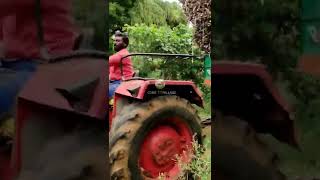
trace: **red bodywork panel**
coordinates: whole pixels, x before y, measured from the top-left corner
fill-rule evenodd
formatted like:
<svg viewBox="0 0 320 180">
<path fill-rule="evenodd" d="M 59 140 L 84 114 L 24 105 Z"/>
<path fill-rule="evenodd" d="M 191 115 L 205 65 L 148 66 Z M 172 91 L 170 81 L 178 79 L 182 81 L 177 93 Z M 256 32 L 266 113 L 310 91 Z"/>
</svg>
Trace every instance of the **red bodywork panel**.
<svg viewBox="0 0 320 180">
<path fill-rule="evenodd" d="M 268 73 L 263 65 L 257 64 L 239 62 L 219 61 L 214 64 L 213 70 L 214 74 L 224 74 L 231 75 L 248 74 L 256 76 L 260 78 L 271 93 L 275 99 L 283 109 L 289 113 L 291 113 L 292 110 L 290 106 L 282 97 L 275 86 L 273 85 L 273 81 L 269 73 Z"/>
<path fill-rule="evenodd" d="M 37 71 L 28 82 L 20 93 L 18 98 L 18 102 L 16 126 L 16 138 L 14 143 L 12 157 L 13 173 L 13 177 L 16 177 L 19 173 L 21 165 L 21 132 L 27 118 L 32 112 L 33 108 L 39 109 L 44 107 L 48 109 L 56 109 L 66 111 L 66 112 L 80 114 L 94 119 L 105 120 L 107 113 L 106 105 L 107 99 L 107 75 L 108 71 L 106 61 L 105 59 L 83 58 L 79 57 L 63 61 L 39 66 Z M 65 97 L 60 94 L 55 88 L 68 89 L 77 89 L 77 86 L 81 86 L 95 79 L 97 83 L 91 89 L 92 97 L 90 101 L 88 111 L 82 111 L 72 107 Z M 83 97 L 88 96 L 84 94 Z"/>
<path fill-rule="evenodd" d="M 128 81 L 122 82 L 115 92 L 116 96 L 118 94 L 124 96 L 130 97 L 138 99 L 143 100 L 144 96 L 145 96 L 147 87 L 151 84 L 153 85 L 158 80 L 132 80 Z M 196 95 L 202 96 L 201 93 L 192 81 L 181 81 L 167 80 L 165 81 L 164 81 L 166 86 L 169 85 L 173 85 L 180 86 L 185 85 L 192 86 L 195 91 L 198 94 Z M 137 87 L 138 86 L 140 86 L 140 89 L 138 95 L 134 97 L 131 94 L 128 90 L 129 89 Z"/>
<path fill-rule="evenodd" d="M 278 89 L 274 86 L 272 78 L 263 65 L 248 63 L 229 61 L 215 61 L 213 68 L 213 79 L 216 89 L 213 88 L 213 98 L 216 103 L 216 105 L 224 108 L 228 111 L 228 107 L 232 107 L 234 111 L 243 108 L 243 104 L 252 105 L 248 108 L 254 107 L 255 100 L 236 98 L 240 96 L 247 96 L 250 91 L 257 91 L 253 88 L 257 84 L 246 84 L 244 81 L 253 77 L 259 81 L 255 81 L 265 93 L 267 100 L 257 102 L 259 103 L 268 102 L 264 105 L 259 104 L 261 108 L 257 115 L 249 115 L 251 114 L 255 114 L 254 110 L 250 109 L 240 110 L 238 111 L 248 111 L 243 113 L 247 115 L 246 117 L 252 117 L 248 122 L 256 125 L 256 127 L 261 129 L 261 132 L 267 133 L 268 132 L 275 136 L 276 138 L 293 146 L 298 148 L 298 143 L 296 131 L 294 126 L 292 109 L 288 103 L 283 99 Z M 227 83 L 227 79 L 231 77 L 235 78 Z M 246 77 L 242 79 L 238 77 Z M 228 97 L 232 95 L 232 99 Z M 236 112 L 240 114 L 243 112 Z M 215 94 L 219 91 L 218 95 Z M 225 100 L 229 102 L 224 102 Z"/>
<path fill-rule="evenodd" d="M 109 124 L 111 127 L 112 118 L 115 117 L 117 108 L 117 101 L 121 98 L 126 97 L 135 99 L 139 101 L 143 101 L 144 100 L 146 95 L 147 95 L 147 90 L 148 86 L 153 85 L 157 82 L 157 80 L 141 79 L 134 79 L 126 81 L 125 81 L 121 83 L 119 87 L 116 89 L 114 99 L 114 105 L 113 109 L 112 116 L 109 116 Z M 203 107 L 203 103 L 202 94 L 200 91 L 192 81 L 181 81 L 169 80 L 165 80 L 164 82 L 166 86 L 171 86 L 171 85 L 176 87 L 187 86 L 191 87 L 191 89 L 196 93 L 191 96 L 187 98 L 194 98 L 195 100 L 195 104 L 196 104 L 201 107 Z M 130 93 L 129 89 L 137 89 L 135 88 L 139 88 L 137 93 L 135 96 Z M 154 95 L 155 98 L 158 95 Z"/>
</svg>

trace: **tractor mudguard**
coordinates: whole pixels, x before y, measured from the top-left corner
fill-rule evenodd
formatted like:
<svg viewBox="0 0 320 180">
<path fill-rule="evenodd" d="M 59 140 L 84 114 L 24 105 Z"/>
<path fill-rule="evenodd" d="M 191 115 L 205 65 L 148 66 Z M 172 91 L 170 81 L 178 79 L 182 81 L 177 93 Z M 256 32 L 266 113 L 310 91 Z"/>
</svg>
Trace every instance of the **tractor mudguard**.
<svg viewBox="0 0 320 180">
<path fill-rule="evenodd" d="M 200 91 L 192 81 L 181 81 L 167 80 L 161 81 L 153 79 L 134 78 L 129 80 L 122 82 L 115 92 L 114 101 L 114 108 L 120 108 L 116 103 L 121 97 L 125 97 L 134 99 L 140 101 L 147 101 L 155 97 L 165 95 L 174 95 L 179 96 L 186 99 L 195 104 L 203 108 L 203 103 L 202 94 Z"/>
<path fill-rule="evenodd" d="M 255 128 L 257 132 L 264 133 L 269 133 L 279 140 L 295 147 L 298 147 L 298 143 L 297 139 L 296 130 L 294 126 L 293 115 L 292 110 L 288 103 L 284 100 L 273 83 L 272 78 L 263 65 L 231 61 L 217 61 L 213 67 L 213 82 L 214 86 L 213 91 L 213 95 L 214 107 L 225 113 L 235 115 L 248 122 Z"/>
<path fill-rule="evenodd" d="M 82 53 L 80 51 L 78 55 L 77 53 L 56 58 L 50 63 L 39 65 L 37 70 L 27 83 L 19 94 L 17 102 L 16 117 L 16 130 L 15 139 L 13 147 L 12 158 L 13 176 L 16 177 L 19 173 L 22 163 L 21 146 L 22 140 L 22 129 L 26 123 L 26 119 L 34 113 L 41 112 L 51 112 L 51 114 L 55 114 L 57 112 L 64 112 L 67 114 L 76 115 L 80 119 L 106 121 L 107 109 L 107 77 L 108 69 L 105 56 L 101 53 L 94 52 L 90 54 L 86 52 Z"/>
</svg>

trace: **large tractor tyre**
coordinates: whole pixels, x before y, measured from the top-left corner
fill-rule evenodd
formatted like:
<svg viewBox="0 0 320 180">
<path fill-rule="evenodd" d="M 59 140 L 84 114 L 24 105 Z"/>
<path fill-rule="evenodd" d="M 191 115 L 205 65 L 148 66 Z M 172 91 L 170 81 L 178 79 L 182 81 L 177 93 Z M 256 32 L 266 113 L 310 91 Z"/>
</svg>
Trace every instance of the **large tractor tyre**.
<svg viewBox="0 0 320 180">
<path fill-rule="evenodd" d="M 278 156 L 269 149 L 268 145 L 261 140 L 253 128 L 246 122 L 232 116 L 228 116 L 224 117 L 221 113 L 215 111 L 215 120 L 213 124 L 213 131 L 212 136 L 214 149 L 213 150 L 214 173 L 215 180 L 286 180 L 286 177 L 277 169 Z"/>
<path fill-rule="evenodd" d="M 33 164 L 31 166 L 23 168 L 19 176 L 18 180 L 72 180 L 105 180 L 108 175 L 104 168 L 108 165 L 105 160 L 106 149 L 104 144 L 105 140 L 105 135 L 103 136 L 95 132 L 84 131 L 80 131 L 58 138 L 50 140 L 42 150 L 38 151 L 38 156 L 33 160 Z"/>
<path fill-rule="evenodd" d="M 130 180 L 157 179 L 160 174 L 166 175 L 169 180 L 177 179 L 177 175 L 185 174 L 179 168 L 176 162 L 176 155 L 179 155 L 185 163 L 189 162 L 191 158 L 190 154 L 184 152 L 191 148 L 193 137 L 201 144 L 201 133 L 200 120 L 196 111 L 190 103 L 186 100 L 176 96 L 160 96 L 148 102 L 140 104 L 133 104 L 124 108 L 113 121 L 109 137 L 109 150 L 110 174 L 112 180 Z"/>
</svg>

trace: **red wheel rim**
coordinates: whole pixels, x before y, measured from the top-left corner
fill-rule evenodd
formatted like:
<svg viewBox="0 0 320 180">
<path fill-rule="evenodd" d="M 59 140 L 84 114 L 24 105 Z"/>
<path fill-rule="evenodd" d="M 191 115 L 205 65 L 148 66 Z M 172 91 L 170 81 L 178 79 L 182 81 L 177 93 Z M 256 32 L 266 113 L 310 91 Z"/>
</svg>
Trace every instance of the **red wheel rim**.
<svg viewBox="0 0 320 180">
<path fill-rule="evenodd" d="M 159 125 L 151 130 L 147 135 L 142 144 L 139 156 L 139 162 L 140 168 L 145 172 L 143 173 L 152 178 L 157 178 L 161 172 L 165 174 L 167 179 L 171 179 L 179 174 L 180 170 L 176 158 L 177 153 L 182 159 L 183 163 L 188 163 L 191 158 L 187 154 L 182 152 L 187 150 L 187 147 L 191 147 L 192 143 L 192 133 L 186 124 L 178 118 L 177 117 L 173 118 L 169 118 L 161 121 L 161 125 Z"/>
</svg>

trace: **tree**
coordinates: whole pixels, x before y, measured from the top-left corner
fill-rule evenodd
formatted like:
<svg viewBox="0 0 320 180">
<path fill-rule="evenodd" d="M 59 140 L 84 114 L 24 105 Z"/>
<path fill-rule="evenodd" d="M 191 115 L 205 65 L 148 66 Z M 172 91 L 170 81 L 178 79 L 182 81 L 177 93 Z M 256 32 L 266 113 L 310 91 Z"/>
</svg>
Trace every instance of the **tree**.
<svg viewBox="0 0 320 180">
<path fill-rule="evenodd" d="M 186 24 L 187 22 L 186 18 L 183 12 L 181 7 L 177 3 L 173 3 L 167 2 L 160 0 L 134 0 L 128 1 L 112 0 L 109 4 L 109 18 L 110 22 L 109 37 L 109 47 L 108 51 L 112 53 L 112 41 L 111 37 L 116 30 L 124 30 L 123 27 L 127 24 L 129 25 L 140 24 L 175 27 L 181 24 Z"/>
<path fill-rule="evenodd" d="M 187 23 L 185 15 L 183 13 L 182 9 L 178 4 L 173 2 L 174 3 L 167 2 L 160 0 L 138 0 L 134 7 L 130 10 L 130 15 L 131 19 L 130 24 L 134 25 L 135 24 L 139 24 L 144 23 L 142 24 L 150 25 L 154 24 L 160 26 L 164 26 L 169 25 L 167 26 L 173 27 L 177 26 L 180 24 L 185 24 Z"/>
<path fill-rule="evenodd" d="M 138 1 L 136 0 L 110 0 L 109 3 L 109 18 L 108 18 L 110 29 L 109 27 L 110 32 L 113 32 L 118 29 L 122 29 L 123 26 L 130 23 L 130 17 L 131 19 L 129 12 L 132 7 L 134 7 L 134 4 Z"/>
<path fill-rule="evenodd" d="M 272 0 L 265 1 L 249 0 L 243 1 L 220 0 L 215 1 L 214 10 L 215 21 L 213 37 L 214 45 L 213 49 L 216 59 L 238 59 L 243 60 L 258 61 L 266 64 L 272 74 L 276 75 L 280 72 L 285 72 L 291 68 L 294 68 L 296 64 L 299 52 L 298 29 L 299 11 L 298 0 L 286 0 L 282 1 Z"/>
<path fill-rule="evenodd" d="M 187 16 L 189 21 L 192 22 L 193 25 L 195 29 L 194 32 L 194 39 L 197 44 L 201 47 L 201 49 L 207 53 L 211 53 L 211 42 L 212 38 L 211 33 L 211 0 L 180 0 L 180 1 L 183 5 L 183 7 L 184 11 Z"/>
</svg>

